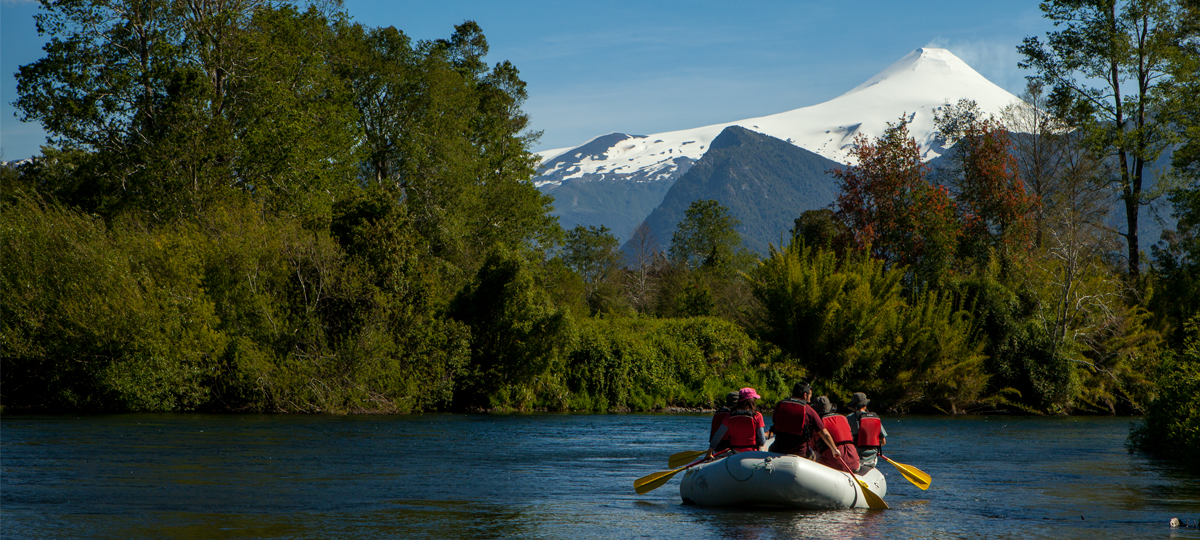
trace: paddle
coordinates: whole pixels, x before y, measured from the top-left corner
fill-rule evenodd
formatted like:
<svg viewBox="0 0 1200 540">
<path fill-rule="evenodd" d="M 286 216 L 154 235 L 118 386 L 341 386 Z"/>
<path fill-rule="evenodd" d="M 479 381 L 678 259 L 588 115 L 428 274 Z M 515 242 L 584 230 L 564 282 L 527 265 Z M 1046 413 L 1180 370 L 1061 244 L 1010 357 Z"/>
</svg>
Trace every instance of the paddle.
<svg viewBox="0 0 1200 540">
<path fill-rule="evenodd" d="M 705 451 L 686 451 L 682 452 L 676 453 L 669 457 L 668 467 L 673 469 L 684 465 L 705 454 Z"/>
<path fill-rule="evenodd" d="M 930 486 L 931 482 L 931 476 L 924 472 L 914 467 L 907 465 L 895 462 L 879 453 L 878 455 L 896 467 L 903 476 L 917 487 L 923 490 L 927 490 Z"/>
<path fill-rule="evenodd" d="M 693 462 L 670 471 L 663 471 L 651 474 L 635 480 L 634 485 L 635 491 L 638 495 L 647 493 L 662 486 L 676 474 L 680 472 L 696 465 L 704 461 L 704 457 Z M 725 454 L 728 450 L 720 452 L 713 457 L 716 457 Z"/>
<path fill-rule="evenodd" d="M 850 474 L 858 483 L 862 491 L 869 508 L 875 510 L 889 509 L 889 506 L 880 497 L 872 492 L 866 482 L 851 472 Z M 841 455 L 837 457 L 848 470 L 850 468 L 845 462 Z"/>
</svg>

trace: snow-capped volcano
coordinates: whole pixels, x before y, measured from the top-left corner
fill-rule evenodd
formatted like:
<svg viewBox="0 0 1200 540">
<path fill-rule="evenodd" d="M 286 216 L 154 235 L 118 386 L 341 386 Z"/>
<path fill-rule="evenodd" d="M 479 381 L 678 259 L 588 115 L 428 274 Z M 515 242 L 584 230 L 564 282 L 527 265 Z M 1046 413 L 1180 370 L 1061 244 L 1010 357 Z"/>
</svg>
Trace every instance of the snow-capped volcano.
<svg viewBox="0 0 1200 540">
<path fill-rule="evenodd" d="M 894 123 L 905 114 L 912 135 L 921 146 L 926 161 L 946 151 L 934 135 L 933 112 L 943 105 L 964 98 L 975 100 L 982 111 L 996 113 L 1006 106 L 1018 101 L 1017 97 L 989 81 L 947 49 L 920 47 L 845 94 L 824 103 L 767 116 L 645 136 L 635 136 L 616 133 L 599 137 L 578 147 L 540 152 L 542 160 L 535 184 L 544 189 L 560 185 L 567 180 L 610 180 L 623 179 L 644 182 L 677 178 L 704 154 L 710 143 L 726 127 L 735 125 L 781 139 L 834 161 L 851 164 L 850 150 L 856 135 L 881 136 L 888 122 Z"/>
</svg>

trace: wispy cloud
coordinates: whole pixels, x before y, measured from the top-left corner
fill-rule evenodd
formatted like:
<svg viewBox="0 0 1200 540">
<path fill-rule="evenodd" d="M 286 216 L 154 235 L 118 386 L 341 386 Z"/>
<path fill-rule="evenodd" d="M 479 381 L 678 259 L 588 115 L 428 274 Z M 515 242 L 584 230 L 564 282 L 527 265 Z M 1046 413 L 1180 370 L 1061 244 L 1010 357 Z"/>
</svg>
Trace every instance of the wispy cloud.
<svg viewBox="0 0 1200 540">
<path fill-rule="evenodd" d="M 1017 64 L 1023 59 L 1016 49 L 1016 44 L 1005 41 L 948 39 L 937 36 L 925 46 L 945 48 L 949 50 L 989 80 L 1016 95 L 1021 95 L 1026 85 L 1025 76 L 1030 75 L 1028 71 L 1020 69 Z"/>
</svg>

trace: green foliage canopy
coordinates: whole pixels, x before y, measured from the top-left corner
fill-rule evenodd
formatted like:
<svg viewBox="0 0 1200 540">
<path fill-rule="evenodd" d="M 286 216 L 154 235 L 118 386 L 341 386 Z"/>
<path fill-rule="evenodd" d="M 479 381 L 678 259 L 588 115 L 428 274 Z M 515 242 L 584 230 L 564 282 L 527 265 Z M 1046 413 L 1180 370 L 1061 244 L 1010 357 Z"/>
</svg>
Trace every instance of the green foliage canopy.
<svg viewBox="0 0 1200 540">
<path fill-rule="evenodd" d="M 840 260 L 834 252 L 794 242 L 781 251 L 774 249 L 751 275 L 753 293 L 761 306 L 756 325 L 763 338 L 779 347 L 792 362 L 796 362 L 830 393 L 848 399 L 850 393 L 864 390 L 901 407 L 911 404 L 943 406 L 950 410 L 977 402 L 987 387 L 987 377 L 982 371 L 982 344 L 974 336 L 971 318 L 967 313 L 954 308 L 952 297 L 931 293 L 922 294 L 910 305 L 901 295 L 902 269 L 885 269 L 882 262 L 857 251 Z"/>
<path fill-rule="evenodd" d="M 1017 50 L 1024 56 L 1021 67 L 1035 70 L 1038 81 L 1053 89 L 1051 100 L 1061 118 L 1087 118 L 1081 127 L 1089 133 L 1092 145 L 1101 153 L 1115 157 L 1118 169 L 1114 187 L 1124 204 L 1126 219 L 1125 237 L 1127 242 L 1128 273 L 1138 277 L 1141 268 L 1138 220 L 1150 171 L 1146 168 L 1171 142 L 1173 131 L 1160 113 L 1172 75 L 1180 63 L 1194 62 L 1178 44 L 1185 43 L 1195 28 L 1181 23 L 1188 10 L 1187 3 L 1174 0 L 1110 0 L 1095 2 L 1072 0 L 1049 0 L 1039 4 L 1045 16 L 1060 29 L 1048 33 L 1044 43 L 1039 36 L 1027 37 Z"/>
<path fill-rule="evenodd" d="M 741 247 L 741 238 L 736 228 L 741 222 L 716 200 L 695 200 L 686 211 L 685 217 L 679 224 L 672 236 L 669 254 L 672 260 L 681 262 L 691 268 L 706 268 L 721 272 L 739 271 L 754 257 Z"/>
</svg>

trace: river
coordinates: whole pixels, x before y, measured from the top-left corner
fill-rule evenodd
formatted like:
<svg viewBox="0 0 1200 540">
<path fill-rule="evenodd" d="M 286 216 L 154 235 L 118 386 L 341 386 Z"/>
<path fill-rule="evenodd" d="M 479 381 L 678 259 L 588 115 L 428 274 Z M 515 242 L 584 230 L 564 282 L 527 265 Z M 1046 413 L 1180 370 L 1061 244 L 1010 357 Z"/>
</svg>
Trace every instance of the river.
<svg viewBox="0 0 1200 540">
<path fill-rule="evenodd" d="M 392 538 L 415 539 L 542 538 L 768 539 L 781 538 L 1200 538 L 1200 528 L 1169 529 L 1171 516 L 1193 524 L 1200 518 L 1200 488 L 1196 476 L 1167 463 L 1127 453 L 1123 446 L 1130 418 L 966 416 L 895 416 L 885 418 L 890 458 L 930 473 L 933 487 L 921 492 L 887 464 L 889 510 L 802 511 L 704 508 L 680 504 L 677 480 L 644 496 L 634 494 L 632 480 L 667 467 L 665 458 L 676 451 L 702 449 L 709 416 L 688 414 L 332 416 L 264 415 L 199 415 L 30 416 L 7 414 L 0 418 L 0 538 Z"/>
</svg>

